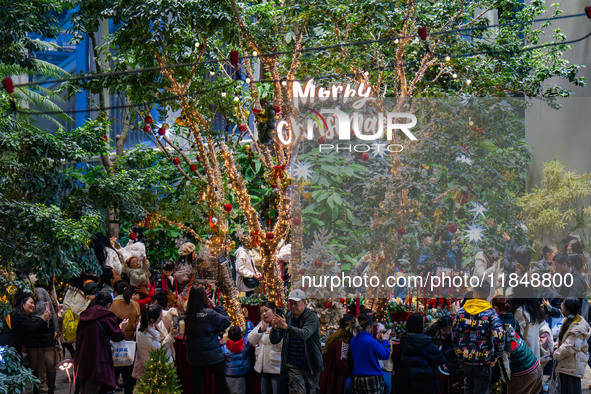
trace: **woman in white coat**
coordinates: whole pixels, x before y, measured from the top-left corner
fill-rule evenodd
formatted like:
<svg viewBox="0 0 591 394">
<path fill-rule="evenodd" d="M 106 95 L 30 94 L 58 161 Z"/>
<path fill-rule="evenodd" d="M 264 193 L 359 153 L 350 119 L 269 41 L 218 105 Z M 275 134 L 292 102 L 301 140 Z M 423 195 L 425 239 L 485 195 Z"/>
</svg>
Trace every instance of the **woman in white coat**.
<svg viewBox="0 0 591 394">
<path fill-rule="evenodd" d="M 249 280 L 259 280 L 262 276 L 255 267 L 252 256 L 248 247 L 243 245 L 244 246 L 239 247 L 236 252 L 236 285 L 238 291 L 246 292 L 247 296 L 251 295 L 253 291 L 257 286 L 249 286 Z"/>
<path fill-rule="evenodd" d="M 132 377 L 139 380 L 144 373 L 144 365 L 149 359 L 151 351 L 162 348 L 166 349 L 170 362 L 173 362 L 173 350 L 174 336 L 178 332 L 173 328 L 169 334 L 161 323 L 162 315 L 162 308 L 156 304 L 147 304 L 142 307 L 140 324 L 136 336 L 136 345 L 137 351 L 133 370 Z"/>
<path fill-rule="evenodd" d="M 261 394 L 276 394 L 286 392 L 282 389 L 283 382 L 281 374 L 281 359 L 283 340 L 276 344 L 271 344 L 269 336 L 271 329 L 271 323 L 276 312 L 276 306 L 273 302 L 265 301 L 260 304 L 260 308 L 261 322 L 248 334 L 248 341 L 255 346 L 255 353 L 256 359 L 254 368 L 256 372 L 261 373 Z"/>
</svg>

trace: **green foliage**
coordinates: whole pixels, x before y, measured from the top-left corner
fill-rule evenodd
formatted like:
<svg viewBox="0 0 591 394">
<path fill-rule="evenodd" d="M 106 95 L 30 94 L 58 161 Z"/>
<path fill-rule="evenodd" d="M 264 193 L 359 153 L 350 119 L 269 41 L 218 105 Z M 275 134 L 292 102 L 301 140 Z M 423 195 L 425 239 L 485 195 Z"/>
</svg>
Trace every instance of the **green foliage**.
<svg viewBox="0 0 591 394">
<path fill-rule="evenodd" d="M 135 388 L 135 392 L 142 394 L 174 394 L 182 392 L 178 378 L 175 365 L 169 359 L 166 350 L 161 348 L 150 352 L 150 356 L 149 360 L 145 362 L 144 367 L 145 371 Z"/>
<path fill-rule="evenodd" d="M 33 35 L 38 35 L 49 39 L 58 37 L 60 30 L 57 17 L 68 2 L 63 0 L 41 0 L 37 1 L 27 1 L 3 2 L 3 11 L 0 17 L 0 53 L 0 63 L 15 64 L 31 68 L 34 62 L 29 53 L 44 49 L 44 42 Z"/>
<path fill-rule="evenodd" d="M 548 239 L 554 241 L 563 240 L 566 231 L 574 231 L 588 228 L 590 223 L 591 206 L 582 204 L 584 200 L 591 196 L 591 174 L 578 174 L 565 170 L 564 165 L 556 160 L 545 162 L 540 185 L 517 199 L 518 205 L 523 209 L 522 217 L 528 227 L 530 236 L 536 240 Z"/>
<path fill-rule="evenodd" d="M 14 348 L 6 346 L 7 347 L 0 347 L 0 393 L 4 394 L 13 393 L 21 393 L 25 392 L 28 386 L 39 384 L 39 380 L 34 375 L 32 370 L 23 366 L 20 357 Z"/>
</svg>

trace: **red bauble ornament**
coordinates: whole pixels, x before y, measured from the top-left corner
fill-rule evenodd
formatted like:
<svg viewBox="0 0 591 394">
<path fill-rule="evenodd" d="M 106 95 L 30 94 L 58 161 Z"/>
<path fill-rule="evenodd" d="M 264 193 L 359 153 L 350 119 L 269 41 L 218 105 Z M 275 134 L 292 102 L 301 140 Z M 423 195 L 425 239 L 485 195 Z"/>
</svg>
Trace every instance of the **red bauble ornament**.
<svg viewBox="0 0 591 394">
<path fill-rule="evenodd" d="M 259 109 L 253 108 L 252 111 L 254 114 L 257 114 L 261 113 L 261 109 Z"/>
<path fill-rule="evenodd" d="M 406 230 L 404 227 L 398 227 L 396 231 L 399 236 L 403 236 L 405 234 Z"/>
<path fill-rule="evenodd" d="M 271 232 L 267 232 L 265 236 L 266 238 L 266 239 L 270 240 L 274 238 L 274 234 Z"/>
<path fill-rule="evenodd" d="M 317 138 L 317 143 L 320 144 L 325 144 L 326 142 L 326 138 L 323 136 L 321 136 Z"/>
<path fill-rule="evenodd" d="M 228 213 L 232 211 L 233 207 L 230 203 L 226 203 L 228 204 L 225 204 L 224 209 Z"/>
<path fill-rule="evenodd" d="M 427 39 L 428 32 L 426 27 L 419 27 L 418 29 L 418 33 L 421 39 L 424 41 Z"/>
<path fill-rule="evenodd" d="M 176 157 L 172 159 L 173 164 L 175 165 L 179 165 L 180 163 L 180 159 Z"/>
<path fill-rule="evenodd" d="M 344 298 L 340 298 L 339 302 L 340 301 L 342 305 L 346 305 L 346 299 Z"/>
<path fill-rule="evenodd" d="M 242 134 L 243 133 L 247 131 L 247 126 L 244 124 L 240 124 L 239 126 L 239 130 Z"/>
<path fill-rule="evenodd" d="M 332 303 L 329 301 L 327 301 L 324 305 L 325 309 L 328 309 L 332 307 Z"/>
<path fill-rule="evenodd" d="M 166 132 L 166 129 L 164 127 L 160 127 L 162 128 L 159 128 L 158 133 L 160 136 L 164 136 Z"/>
<path fill-rule="evenodd" d="M 106 135 L 102 135 L 101 138 L 101 139 L 103 142 L 107 142 L 108 141 L 108 137 Z"/>
<path fill-rule="evenodd" d="M 190 167 L 190 171 L 194 172 L 195 174 L 197 171 L 197 165 L 195 164 L 191 164 Z"/>
<path fill-rule="evenodd" d="M 315 265 L 318 269 L 319 268 L 322 266 L 322 261 L 318 260 L 316 262 L 315 260 Z"/>
<path fill-rule="evenodd" d="M 129 238 L 134 241 L 137 240 L 137 234 L 133 232 L 132 231 L 129 235 Z"/>
<path fill-rule="evenodd" d="M 281 107 L 279 105 L 275 105 L 273 108 L 275 112 L 276 113 L 280 113 L 281 111 Z"/>
<path fill-rule="evenodd" d="M 151 124 L 153 122 L 153 118 L 149 115 L 148 115 L 144 118 L 144 122 L 148 124 Z"/>
<path fill-rule="evenodd" d="M 458 227 L 457 223 L 453 222 L 455 223 L 453 223 L 449 226 L 448 231 L 453 234 L 454 233 L 457 231 Z"/>
<path fill-rule="evenodd" d="M 149 124 L 145 124 L 143 127 L 143 131 L 146 133 L 152 132 L 151 131 L 151 126 Z"/>
<path fill-rule="evenodd" d="M 13 80 L 9 77 L 7 77 L 3 79 L 3 85 L 7 92 L 7 93 L 12 94 L 14 90 Z"/>
<path fill-rule="evenodd" d="M 301 223 L 301 219 L 296 217 L 297 218 L 293 218 L 292 221 L 294 225 L 299 226 Z"/>
<path fill-rule="evenodd" d="M 200 155 L 197 155 L 196 159 L 198 162 L 202 162 L 201 161 Z"/>
<path fill-rule="evenodd" d="M 306 270 L 307 269 L 303 268 L 299 271 L 301 275 L 304 275 L 306 271 Z"/>
<path fill-rule="evenodd" d="M 361 160 L 364 161 L 364 162 L 369 160 L 369 154 L 367 153 L 363 153 L 361 156 Z"/>
</svg>

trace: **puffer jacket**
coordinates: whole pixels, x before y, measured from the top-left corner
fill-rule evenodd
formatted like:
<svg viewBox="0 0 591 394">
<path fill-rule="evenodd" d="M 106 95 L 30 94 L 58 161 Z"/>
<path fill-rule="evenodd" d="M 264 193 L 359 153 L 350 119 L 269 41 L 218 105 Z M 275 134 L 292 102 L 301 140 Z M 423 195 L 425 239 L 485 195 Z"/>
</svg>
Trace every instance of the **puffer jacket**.
<svg viewBox="0 0 591 394">
<path fill-rule="evenodd" d="M 261 332 L 261 322 L 248 334 L 248 341 L 252 344 L 256 346 L 255 351 L 256 360 L 254 368 L 256 372 L 261 373 L 276 374 L 280 374 L 281 370 L 283 340 L 275 344 L 271 344 L 270 337 L 271 327 L 268 327 L 266 331 Z"/>
<path fill-rule="evenodd" d="M 502 322 L 496 312 L 486 300 L 474 299 L 466 302 L 456 315 L 453 322 L 452 337 L 454 349 L 459 360 L 466 365 L 485 365 L 495 360 L 501 356 L 504 350 L 505 344 L 505 340 L 503 326 Z"/>
<path fill-rule="evenodd" d="M 193 327 L 191 331 L 187 330 L 185 334 L 187 342 L 187 360 L 190 366 L 204 366 L 216 364 L 224 361 L 224 357 L 218 335 L 227 329 L 231 323 L 229 318 L 224 310 L 218 306 L 213 309 L 205 308 L 202 312 L 198 313 L 194 316 L 186 316 L 185 319 L 194 319 Z"/>
<path fill-rule="evenodd" d="M 228 339 L 221 348 L 225 358 L 224 365 L 224 373 L 226 376 L 237 377 L 246 375 L 250 369 L 250 349 L 252 348 L 252 344 L 248 340 L 248 335 L 253 328 L 253 323 L 247 320 L 245 333 L 242 339 L 236 342 Z"/>
<path fill-rule="evenodd" d="M 397 372 L 397 376 L 404 376 L 410 379 L 415 380 L 434 379 L 438 376 L 434 369 L 438 365 L 443 365 L 446 361 L 445 357 L 434 343 L 432 338 L 424 334 L 406 334 L 402 336 L 400 343 L 400 354 L 401 356 L 400 365 Z"/>
<path fill-rule="evenodd" d="M 587 322 L 580 315 L 576 315 L 560 342 L 555 345 L 556 349 L 553 354 L 553 358 L 556 364 L 556 371 L 564 374 L 581 378 L 584 376 L 587 361 L 589 357 L 587 340 L 591 334 L 591 328 Z M 565 324 L 567 319 L 564 319 L 562 324 Z"/>
</svg>

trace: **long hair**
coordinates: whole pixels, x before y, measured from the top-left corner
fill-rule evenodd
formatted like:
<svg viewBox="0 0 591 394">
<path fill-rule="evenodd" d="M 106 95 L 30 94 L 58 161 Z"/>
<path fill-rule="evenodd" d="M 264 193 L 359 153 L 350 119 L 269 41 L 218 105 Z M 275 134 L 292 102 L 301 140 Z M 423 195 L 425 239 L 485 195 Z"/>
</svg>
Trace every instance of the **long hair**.
<svg viewBox="0 0 591 394">
<path fill-rule="evenodd" d="M 365 313 L 361 313 L 356 317 L 352 318 L 350 322 L 347 329 L 352 337 L 357 336 L 360 332 L 365 331 L 369 327 L 374 326 L 375 320 L 373 316 Z"/>
<path fill-rule="evenodd" d="M 155 323 L 162 314 L 162 308 L 157 304 L 147 304 L 142 306 L 139 330 L 144 333 L 150 323 Z"/>
<path fill-rule="evenodd" d="M 353 320 L 354 316 L 349 314 L 345 314 L 341 319 L 339 323 L 339 328 L 328 337 L 326 341 L 325 345 L 323 349 L 323 353 L 327 353 L 328 350 L 331 344 L 339 340 L 344 342 L 348 344 L 352 336 L 351 332 L 346 329 L 352 320 Z"/>
<path fill-rule="evenodd" d="M 536 323 L 540 323 L 544 320 L 545 314 L 540 304 L 537 299 L 533 298 L 516 298 L 511 300 L 512 309 L 515 311 L 520 307 L 523 307 L 524 311 L 528 313 L 532 322 Z"/>
<path fill-rule="evenodd" d="M 130 304 L 131 299 L 132 295 L 129 283 L 126 282 L 126 281 L 120 280 L 116 282 L 113 285 L 114 292 L 118 295 L 122 295 L 123 296 L 126 303 L 126 304 Z"/>
<path fill-rule="evenodd" d="M 561 343 L 565 334 L 572 323 L 575 316 L 579 313 L 581 309 L 582 303 L 580 299 L 572 298 L 568 298 L 563 301 L 564 307 L 569 314 L 565 322 L 564 321 L 559 332 L 559 343 Z"/>
<path fill-rule="evenodd" d="M 209 300 L 207 296 L 207 293 L 204 287 L 200 285 L 194 285 L 190 290 L 188 298 L 185 321 L 186 327 L 186 331 L 187 341 L 190 341 L 193 330 L 196 324 L 196 315 L 202 312 L 209 307 Z"/>
<path fill-rule="evenodd" d="M 14 309 L 18 309 L 23 312 L 23 306 L 26 301 L 30 298 L 34 298 L 32 293 L 22 293 L 16 297 L 14 304 Z"/>
<path fill-rule="evenodd" d="M 90 245 L 95 255 L 101 266 L 105 264 L 107 258 L 107 254 L 105 250 L 107 248 L 112 248 L 109 240 L 104 234 L 100 233 L 95 233 Z"/>
</svg>

